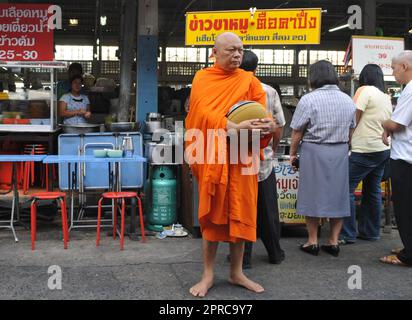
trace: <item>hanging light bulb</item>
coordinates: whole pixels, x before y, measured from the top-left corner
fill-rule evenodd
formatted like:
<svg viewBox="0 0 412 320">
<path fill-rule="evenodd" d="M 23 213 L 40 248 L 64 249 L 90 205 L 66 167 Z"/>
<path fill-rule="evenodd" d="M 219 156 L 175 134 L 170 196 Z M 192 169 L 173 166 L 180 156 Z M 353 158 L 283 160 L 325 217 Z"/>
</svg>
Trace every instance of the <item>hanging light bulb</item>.
<svg viewBox="0 0 412 320">
<path fill-rule="evenodd" d="M 100 17 L 100 23 L 103 27 L 104 26 L 107 24 L 107 16 L 104 15 Z"/>
<path fill-rule="evenodd" d="M 70 21 L 69 22 L 70 26 L 77 26 L 79 22 L 78 19 L 72 18 L 68 20 Z"/>
</svg>

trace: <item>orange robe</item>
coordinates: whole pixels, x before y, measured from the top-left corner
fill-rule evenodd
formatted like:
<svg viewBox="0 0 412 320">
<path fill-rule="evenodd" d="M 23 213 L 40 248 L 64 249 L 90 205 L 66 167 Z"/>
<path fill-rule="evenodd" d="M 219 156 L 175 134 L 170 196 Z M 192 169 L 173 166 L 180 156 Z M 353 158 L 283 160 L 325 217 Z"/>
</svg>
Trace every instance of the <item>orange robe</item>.
<svg viewBox="0 0 412 320">
<path fill-rule="evenodd" d="M 198 214 L 203 238 L 209 241 L 215 241 L 236 242 L 245 240 L 250 241 L 256 241 L 257 199 L 258 184 L 257 175 L 241 175 L 241 169 L 249 166 L 245 164 L 229 164 L 229 160 L 224 164 L 219 164 L 214 164 L 192 164 L 191 168 L 199 186 L 199 205 Z M 226 129 L 227 121 L 226 115 L 231 106 L 242 100 L 251 100 L 266 105 L 265 93 L 260 82 L 252 73 L 239 69 L 229 73 L 215 65 L 197 72 L 193 81 L 189 104 L 190 108 L 186 121 L 186 129 L 200 129 L 205 137 L 204 150 L 214 147 L 207 144 L 207 129 Z M 218 156 L 216 143 L 214 153 Z"/>
</svg>

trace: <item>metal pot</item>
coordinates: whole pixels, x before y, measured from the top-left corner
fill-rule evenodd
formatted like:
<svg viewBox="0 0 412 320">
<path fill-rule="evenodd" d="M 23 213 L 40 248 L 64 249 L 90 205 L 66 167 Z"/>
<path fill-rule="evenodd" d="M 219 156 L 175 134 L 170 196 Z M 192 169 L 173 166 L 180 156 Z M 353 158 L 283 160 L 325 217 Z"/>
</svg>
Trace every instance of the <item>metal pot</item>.
<svg viewBox="0 0 412 320">
<path fill-rule="evenodd" d="M 146 117 L 146 121 L 161 121 L 162 119 L 162 115 L 160 113 L 156 113 L 150 112 L 152 113 L 147 113 Z"/>
<path fill-rule="evenodd" d="M 139 131 L 140 127 L 140 123 L 138 122 L 113 122 L 106 125 L 108 131 L 115 132 L 124 132 L 135 131 Z"/>
<path fill-rule="evenodd" d="M 61 124 L 58 126 L 62 127 L 64 133 L 84 134 L 86 133 L 99 132 L 100 130 L 100 124 L 89 124 L 85 123 L 87 124 L 77 124 L 75 125 Z"/>
<path fill-rule="evenodd" d="M 149 133 L 152 133 L 156 131 L 157 130 L 162 128 L 162 122 L 160 121 L 145 121 L 145 131 Z"/>
</svg>

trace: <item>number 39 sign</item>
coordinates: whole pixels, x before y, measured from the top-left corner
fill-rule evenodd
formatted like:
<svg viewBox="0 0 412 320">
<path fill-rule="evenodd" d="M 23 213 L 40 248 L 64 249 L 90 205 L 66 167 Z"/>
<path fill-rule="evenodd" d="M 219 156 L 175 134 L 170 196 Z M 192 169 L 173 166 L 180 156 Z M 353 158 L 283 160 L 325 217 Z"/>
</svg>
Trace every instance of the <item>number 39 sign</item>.
<svg viewBox="0 0 412 320">
<path fill-rule="evenodd" d="M 54 61 L 53 30 L 50 26 L 49 21 L 53 14 L 49 12 L 50 4 L 9 4 L 5 3 L 0 5 L 0 61 Z"/>
<path fill-rule="evenodd" d="M 355 75 L 359 75 L 365 65 L 373 63 L 379 65 L 382 69 L 384 75 L 392 76 L 391 62 L 392 58 L 402 51 L 404 50 L 404 38 L 373 37 L 365 36 L 353 36 L 352 41 L 353 55 L 352 53 L 353 63 L 353 67 Z"/>
</svg>

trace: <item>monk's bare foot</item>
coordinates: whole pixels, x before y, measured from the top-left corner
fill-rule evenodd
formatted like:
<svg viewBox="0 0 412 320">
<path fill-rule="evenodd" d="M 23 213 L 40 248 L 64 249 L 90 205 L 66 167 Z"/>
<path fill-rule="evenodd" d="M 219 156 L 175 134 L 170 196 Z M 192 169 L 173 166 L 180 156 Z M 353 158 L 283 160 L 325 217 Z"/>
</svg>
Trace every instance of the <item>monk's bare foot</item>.
<svg viewBox="0 0 412 320">
<path fill-rule="evenodd" d="M 192 295 L 196 297 L 205 297 L 208 291 L 213 285 L 213 276 L 206 276 L 204 275 L 199 283 L 198 283 L 189 289 L 191 290 L 189 290 Z"/>
<path fill-rule="evenodd" d="M 231 276 L 228 281 L 232 284 L 244 287 L 247 289 L 252 291 L 256 293 L 260 293 L 264 292 L 264 288 L 259 284 L 253 281 L 248 278 L 242 273 L 235 275 L 231 275 Z"/>
</svg>

